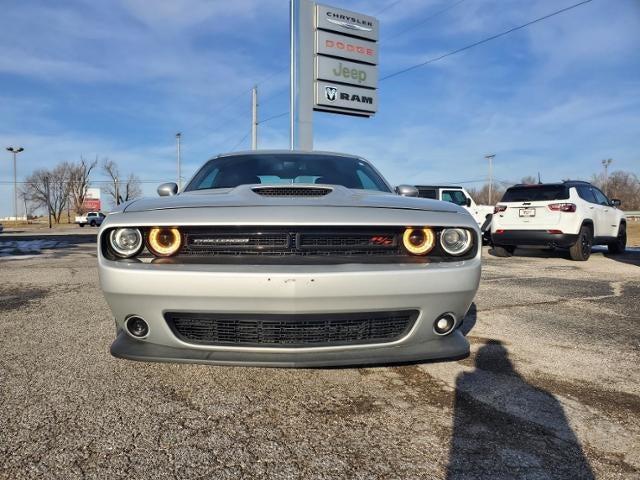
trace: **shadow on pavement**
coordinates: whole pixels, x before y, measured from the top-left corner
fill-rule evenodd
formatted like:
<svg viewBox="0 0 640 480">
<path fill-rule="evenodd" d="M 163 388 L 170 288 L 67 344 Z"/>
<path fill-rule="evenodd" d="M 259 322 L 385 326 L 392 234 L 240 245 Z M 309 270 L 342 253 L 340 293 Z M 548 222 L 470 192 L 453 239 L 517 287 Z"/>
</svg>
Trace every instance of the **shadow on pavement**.
<svg viewBox="0 0 640 480">
<path fill-rule="evenodd" d="M 475 361 L 475 370 L 469 373 L 462 373 L 457 377 L 454 410 L 454 420 L 449 463 L 446 478 L 452 480 L 486 478 L 510 478 L 594 479 L 594 475 L 578 441 L 569 424 L 560 403 L 548 392 L 529 384 L 517 373 L 508 357 L 508 352 L 501 342 L 492 339 L 478 351 Z"/>
</svg>

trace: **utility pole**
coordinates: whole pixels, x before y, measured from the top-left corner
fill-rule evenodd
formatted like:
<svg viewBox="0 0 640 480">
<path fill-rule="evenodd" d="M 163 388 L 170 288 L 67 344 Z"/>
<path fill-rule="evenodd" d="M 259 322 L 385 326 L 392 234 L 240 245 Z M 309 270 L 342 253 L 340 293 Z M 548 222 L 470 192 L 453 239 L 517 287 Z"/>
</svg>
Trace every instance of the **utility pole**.
<svg viewBox="0 0 640 480">
<path fill-rule="evenodd" d="M 489 205 L 492 205 L 492 200 L 493 180 L 493 159 L 494 159 L 496 155 L 494 154 L 488 154 L 483 157 L 489 161 Z"/>
<path fill-rule="evenodd" d="M 17 212 L 18 208 L 17 191 L 17 164 L 16 160 L 17 154 L 24 151 L 24 148 L 20 147 L 7 147 L 6 150 L 12 153 L 13 157 L 13 162 L 14 184 L 14 220 L 16 227 L 18 223 L 18 217 Z"/>
<path fill-rule="evenodd" d="M 182 190 L 181 171 L 181 134 L 179 131 L 177 134 L 176 132 L 177 150 L 177 172 L 178 178 L 177 182 L 179 191 Z"/>
<path fill-rule="evenodd" d="M 258 94 L 257 85 L 253 87 L 252 92 L 252 140 L 251 144 L 252 146 L 252 150 L 257 150 L 258 134 Z"/>
<path fill-rule="evenodd" d="M 604 168 L 605 176 L 604 192 L 608 197 L 608 169 L 609 165 L 614 161 L 610 158 L 608 159 L 602 160 L 602 164 Z"/>
<path fill-rule="evenodd" d="M 51 209 L 50 190 L 49 178 L 48 174 L 45 178 L 45 184 L 47 200 L 48 219 L 49 229 L 53 228 L 52 227 L 51 213 Z"/>
<path fill-rule="evenodd" d="M 295 41 L 296 37 L 295 33 L 296 17 L 296 11 L 295 4 L 296 0 L 290 0 L 290 80 L 290 104 L 289 108 L 290 120 L 290 150 L 294 150 L 295 144 L 295 131 L 296 109 L 296 58 Z"/>
</svg>

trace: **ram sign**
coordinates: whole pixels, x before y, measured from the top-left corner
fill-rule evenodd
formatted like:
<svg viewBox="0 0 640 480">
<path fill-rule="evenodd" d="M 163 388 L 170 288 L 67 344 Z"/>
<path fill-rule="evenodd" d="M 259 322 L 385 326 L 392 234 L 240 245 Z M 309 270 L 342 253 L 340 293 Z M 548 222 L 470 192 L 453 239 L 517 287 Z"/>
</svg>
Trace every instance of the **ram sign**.
<svg viewBox="0 0 640 480">
<path fill-rule="evenodd" d="M 377 111 L 378 49 L 379 24 L 377 19 L 369 16 L 324 5 L 315 5 L 315 87 L 314 91 L 315 97 L 314 106 L 315 110 L 352 115 L 371 116 Z"/>
</svg>

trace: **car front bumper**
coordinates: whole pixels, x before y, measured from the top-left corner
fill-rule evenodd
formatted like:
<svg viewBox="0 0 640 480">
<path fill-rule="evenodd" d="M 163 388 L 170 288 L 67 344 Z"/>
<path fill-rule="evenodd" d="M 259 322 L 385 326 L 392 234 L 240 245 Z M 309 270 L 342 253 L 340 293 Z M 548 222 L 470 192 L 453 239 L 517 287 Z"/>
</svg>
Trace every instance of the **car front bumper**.
<svg viewBox="0 0 640 480">
<path fill-rule="evenodd" d="M 169 265 L 109 261 L 100 256 L 99 267 L 101 285 L 115 318 L 117 335 L 111 349 L 113 356 L 134 360 L 219 364 L 240 364 L 262 366 L 304 367 L 393 363 L 466 356 L 470 345 L 458 329 L 445 336 L 438 336 L 433 330 L 433 322 L 444 313 L 453 313 L 459 327 L 476 293 L 480 278 L 481 264 L 479 254 L 471 260 L 426 264 L 371 265 L 351 264 L 325 266 L 295 265 L 286 266 L 248 265 Z M 418 318 L 408 333 L 399 339 L 387 343 L 299 347 L 205 345 L 188 343 L 180 339 L 173 333 L 164 316 L 166 312 L 269 314 L 323 314 L 329 316 L 339 313 L 404 310 L 414 309 L 419 311 Z M 149 324 L 150 332 L 144 340 L 135 339 L 124 328 L 125 319 L 132 315 L 140 316 Z"/>
<path fill-rule="evenodd" d="M 575 244 L 578 238 L 578 234 L 550 233 L 545 230 L 506 230 L 500 233 L 494 232 L 491 233 L 492 244 L 500 246 L 538 246 L 561 247 L 567 248 Z"/>
</svg>

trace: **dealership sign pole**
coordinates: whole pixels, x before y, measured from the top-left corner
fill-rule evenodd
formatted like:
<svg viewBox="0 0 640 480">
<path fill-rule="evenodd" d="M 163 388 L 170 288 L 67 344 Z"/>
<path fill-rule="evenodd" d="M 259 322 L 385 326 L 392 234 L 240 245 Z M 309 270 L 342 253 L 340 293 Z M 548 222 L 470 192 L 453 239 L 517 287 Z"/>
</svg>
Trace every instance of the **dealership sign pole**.
<svg viewBox="0 0 640 480">
<path fill-rule="evenodd" d="M 379 22 L 374 17 L 315 3 L 311 0 L 291 0 L 291 115 L 290 136 L 292 149 L 313 150 L 313 110 L 370 118 L 377 110 L 378 54 Z"/>
</svg>

